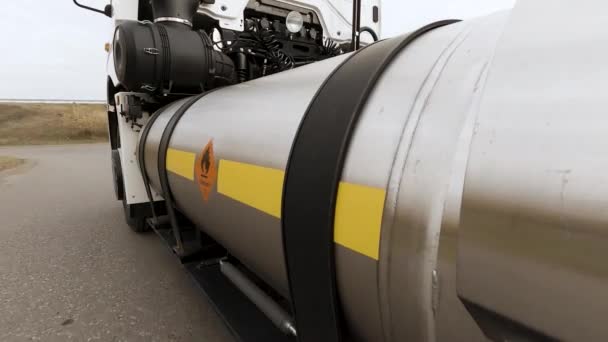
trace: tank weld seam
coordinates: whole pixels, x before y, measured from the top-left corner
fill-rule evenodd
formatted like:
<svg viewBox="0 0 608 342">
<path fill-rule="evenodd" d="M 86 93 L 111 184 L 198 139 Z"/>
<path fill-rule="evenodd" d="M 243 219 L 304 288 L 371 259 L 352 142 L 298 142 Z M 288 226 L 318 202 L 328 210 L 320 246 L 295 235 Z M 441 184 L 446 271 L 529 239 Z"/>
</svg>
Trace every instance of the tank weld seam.
<svg viewBox="0 0 608 342">
<path fill-rule="evenodd" d="M 428 339 L 432 341 L 436 340 L 435 317 L 435 310 L 433 304 L 434 287 L 433 284 L 433 272 L 436 272 L 437 266 L 438 252 L 441 223 L 441 214 L 437 215 L 437 208 L 431 201 L 427 219 L 425 223 L 427 232 L 425 235 L 426 241 L 426 254 L 422 259 L 424 260 L 422 276 L 419 280 L 421 284 L 420 288 L 425 290 L 426 297 L 424 300 L 430 309 L 426 311 Z M 425 101 L 410 140 L 410 148 L 411 144 L 416 138 L 418 125 L 423 114 L 427 107 L 429 100 L 432 96 L 440 79 L 447 66 L 458 49 L 467 39 L 471 33 L 472 29 L 472 25 L 466 27 L 458 38 L 457 41 L 453 42 L 454 46 L 437 76 L 437 78 L 429 92 L 429 94 Z M 441 189 L 439 198 L 445 197 Z M 437 280 L 439 283 L 441 275 L 437 274 Z M 408 157 L 410 149 L 408 148 Z"/>
<path fill-rule="evenodd" d="M 460 208 L 462 204 L 466 180 L 466 171 L 468 167 L 470 152 L 477 125 L 481 107 L 481 101 L 484 96 L 487 82 L 491 73 L 491 67 L 496 55 L 496 50 L 500 41 L 504 34 L 504 29 L 506 25 L 506 20 L 502 28 L 501 32 L 498 34 L 482 70 L 475 84 L 474 93 L 470 108 L 469 118 L 470 122 L 470 127 L 464 126 L 461 133 L 459 146 L 456 152 L 450 176 L 450 182 L 448 185 L 448 195 L 457 196 L 447 198 L 444 204 L 444 216 L 442 220 L 449 220 L 453 217 L 451 221 L 455 224 L 459 224 L 460 218 Z M 461 153 L 465 153 L 466 150 L 466 154 L 462 159 L 462 166 L 457 170 L 455 165 L 458 161 L 458 158 Z M 461 186 L 458 190 L 452 187 L 452 180 L 457 177 L 461 180 L 457 184 Z M 458 198 L 458 204 L 449 205 Z M 448 203 L 451 198 L 455 199 Z M 453 206 L 459 209 L 452 209 Z M 454 175 L 458 171 L 459 175 Z"/>
<path fill-rule="evenodd" d="M 428 227 L 434 227 L 432 250 L 429 263 L 432 270 L 431 279 L 432 294 L 431 301 L 433 312 L 433 316 L 435 319 L 439 311 L 441 294 L 441 271 L 437 261 L 441 244 L 441 236 L 446 224 L 449 225 L 449 218 L 446 209 L 446 204 L 451 198 L 451 185 L 458 162 L 458 157 L 462 152 L 464 142 L 461 140 L 465 139 L 469 134 L 465 133 L 470 130 L 470 134 L 472 138 L 473 125 L 471 121 L 472 113 L 471 107 L 473 104 L 472 102 L 465 111 L 464 117 L 462 121 L 459 136 L 454 140 L 455 147 L 452 161 L 446 163 L 448 167 L 448 172 L 442 177 L 442 183 L 439 187 L 439 191 L 432 203 L 429 212 Z M 485 61 L 479 71 L 479 76 L 473 85 L 473 89 L 477 88 L 480 80 L 486 72 L 489 63 Z M 461 182 L 457 182 L 456 185 L 461 184 Z M 474 97 L 472 101 L 476 101 Z M 473 90 L 474 95 L 476 90 Z"/>
<path fill-rule="evenodd" d="M 483 88 L 487 80 L 489 72 L 490 58 L 484 64 L 475 85 L 475 91 L 459 135 L 452 163 L 451 163 L 448 181 L 446 187 L 442 213 L 442 230 L 444 225 L 456 227 L 459 223 L 460 219 L 460 210 L 465 182 L 465 176 L 469 158 L 471 145 L 473 138 L 483 91 L 477 91 L 477 89 Z"/>
<path fill-rule="evenodd" d="M 387 220 L 387 226 L 382 226 L 382 231 L 381 242 L 391 238 L 395 223 L 402 178 L 404 174 L 410 147 L 415 135 L 416 128 L 432 94 L 436 84 L 456 49 L 463 43 L 470 32 L 470 26 L 465 26 L 446 46 L 439 54 L 430 71 L 423 81 L 421 86 L 408 113 L 408 118 L 404 124 L 391 170 L 388 177 L 387 196 L 385 208 L 385 213 L 391 216 Z M 381 258 L 378 270 L 383 267 L 387 269 L 385 283 L 390 284 L 390 270 L 388 270 L 390 262 L 389 258 Z M 392 321 L 391 307 L 389 303 L 383 312 L 381 309 L 381 320 Z M 390 297 L 389 291 L 386 285 L 380 283 L 380 277 L 378 277 L 379 283 L 378 282 L 379 292 L 381 297 L 386 298 Z M 390 329 L 388 341 L 394 334 Z M 384 236 L 386 233 L 388 237 Z"/>
</svg>

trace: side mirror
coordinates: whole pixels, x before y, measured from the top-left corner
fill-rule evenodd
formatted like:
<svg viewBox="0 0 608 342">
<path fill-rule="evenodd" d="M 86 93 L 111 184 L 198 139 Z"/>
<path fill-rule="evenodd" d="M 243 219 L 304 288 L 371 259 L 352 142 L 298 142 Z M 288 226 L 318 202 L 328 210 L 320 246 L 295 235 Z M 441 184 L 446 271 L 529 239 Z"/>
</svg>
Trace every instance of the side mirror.
<svg viewBox="0 0 608 342">
<path fill-rule="evenodd" d="M 77 0 L 73 0 L 74 4 L 77 6 L 94 12 L 103 14 L 109 17 L 112 17 L 113 11 L 112 5 L 110 4 L 106 5 L 103 11 L 92 7 L 80 4 Z"/>
<path fill-rule="evenodd" d="M 107 17 L 112 18 L 113 14 L 113 8 L 111 4 L 107 4 L 104 8 L 104 13 Z"/>
</svg>

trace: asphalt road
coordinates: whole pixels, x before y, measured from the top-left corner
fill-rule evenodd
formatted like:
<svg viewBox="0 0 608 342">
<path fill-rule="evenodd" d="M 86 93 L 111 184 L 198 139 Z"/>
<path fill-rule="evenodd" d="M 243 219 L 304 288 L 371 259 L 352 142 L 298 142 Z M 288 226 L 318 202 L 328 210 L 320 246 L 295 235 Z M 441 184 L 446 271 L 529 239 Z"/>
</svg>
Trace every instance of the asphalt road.
<svg viewBox="0 0 608 342">
<path fill-rule="evenodd" d="M 121 204 L 114 199 L 107 144 L 84 145 L 19 147 L 0 148 L 0 154 L 29 159 L 27 165 L 0 173 L 0 341 L 232 341 L 231 335 L 196 286 L 169 251 L 153 233 L 140 235 L 131 232 L 123 221 Z"/>
</svg>

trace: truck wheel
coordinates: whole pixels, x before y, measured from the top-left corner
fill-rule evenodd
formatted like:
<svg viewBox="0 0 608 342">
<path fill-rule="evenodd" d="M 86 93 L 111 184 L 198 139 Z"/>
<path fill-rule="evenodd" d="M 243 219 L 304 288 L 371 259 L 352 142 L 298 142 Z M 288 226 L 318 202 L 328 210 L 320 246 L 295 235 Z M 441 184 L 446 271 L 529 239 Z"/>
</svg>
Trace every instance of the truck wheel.
<svg viewBox="0 0 608 342">
<path fill-rule="evenodd" d="M 139 233 L 145 232 L 149 230 L 146 220 L 147 218 L 140 215 L 134 214 L 134 207 L 141 204 L 131 205 L 127 204 L 125 196 L 123 194 L 123 200 L 122 200 L 125 218 L 126 222 L 133 231 Z"/>
<path fill-rule="evenodd" d="M 124 183 L 124 179 L 121 166 L 119 153 L 118 150 L 112 150 L 112 164 L 115 190 L 117 194 L 117 198 L 122 201 L 125 219 L 126 222 L 132 230 L 138 233 L 144 232 L 148 230 L 148 226 L 146 222 L 147 217 L 143 214 L 146 210 L 136 210 L 145 208 L 143 207 L 149 205 L 146 203 L 128 204 L 127 201 Z"/>
<path fill-rule="evenodd" d="M 123 179 L 120 161 L 120 155 L 118 150 L 114 149 L 111 152 L 112 172 L 114 189 L 117 200 L 124 200 L 124 188 Z"/>
</svg>

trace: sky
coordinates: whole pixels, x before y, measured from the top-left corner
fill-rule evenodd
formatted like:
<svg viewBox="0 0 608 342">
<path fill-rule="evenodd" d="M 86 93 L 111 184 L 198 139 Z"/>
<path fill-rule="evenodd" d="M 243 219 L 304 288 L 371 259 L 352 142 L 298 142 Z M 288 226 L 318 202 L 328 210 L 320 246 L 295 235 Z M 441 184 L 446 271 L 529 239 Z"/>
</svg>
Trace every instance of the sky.
<svg viewBox="0 0 608 342">
<path fill-rule="evenodd" d="M 105 68 L 107 55 L 103 45 L 110 40 L 112 35 L 112 24 L 110 19 L 102 15 L 78 8 L 69 0 L 0 0 L 0 99 L 91 100 L 105 100 L 106 75 Z M 412 30 L 433 21 L 443 19 L 464 19 L 481 15 L 512 7 L 515 0 L 381 0 L 382 37 L 388 37 Z M 100 8 L 110 0 L 81 0 L 81 2 Z"/>
</svg>

